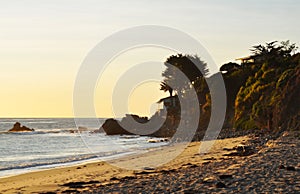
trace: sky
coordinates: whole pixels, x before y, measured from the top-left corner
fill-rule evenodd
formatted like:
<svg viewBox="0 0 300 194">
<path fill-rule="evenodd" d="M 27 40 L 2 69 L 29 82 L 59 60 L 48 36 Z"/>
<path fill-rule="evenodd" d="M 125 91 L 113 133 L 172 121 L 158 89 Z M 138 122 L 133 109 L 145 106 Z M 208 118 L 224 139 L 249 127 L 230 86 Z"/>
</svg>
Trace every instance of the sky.
<svg viewBox="0 0 300 194">
<path fill-rule="evenodd" d="M 102 40 L 114 33 L 131 27 L 143 25 L 160 25 L 175 28 L 188 34 L 200 42 L 208 51 L 218 66 L 244 56 L 249 55 L 251 46 L 277 40 L 281 41 L 288 40 L 300 46 L 300 28 L 298 19 L 300 18 L 300 0 L 243 0 L 212 0 L 208 1 L 200 0 L 166 0 L 162 1 L 154 0 L 80 0 L 26 0 L 22 1 L 14 0 L 0 0 L 0 96 L 0 117 L 73 117 L 73 90 L 78 70 L 88 53 Z M 94 104 L 97 117 L 107 117 L 120 116 L 126 112 L 111 109 L 113 104 L 111 95 L 116 81 L 121 74 L 134 64 L 152 60 L 163 62 L 167 57 L 174 53 L 174 51 L 150 48 L 144 48 L 131 50 L 111 61 L 110 69 L 106 73 L 106 81 L 99 83 L 95 88 Z M 120 96 L 127 99 L 128 107 L 128 112 L 144 115 L 151 115 L 159 106 L 155 103 L 160 98 L 167 95 L 159 91 L 159 82 L 145 82 L 145 83 L 133 88 L 130 97 Z"/>
</svg>

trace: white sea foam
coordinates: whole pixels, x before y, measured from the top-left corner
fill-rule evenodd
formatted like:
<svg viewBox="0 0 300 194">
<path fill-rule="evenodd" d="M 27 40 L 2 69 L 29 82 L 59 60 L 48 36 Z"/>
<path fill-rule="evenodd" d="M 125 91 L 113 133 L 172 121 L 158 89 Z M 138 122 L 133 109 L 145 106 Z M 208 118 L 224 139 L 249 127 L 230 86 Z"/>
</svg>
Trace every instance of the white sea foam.
<svg viewBox="0 0 300 194">
<path fill-rule="evenodd" d="M 104 160 L 119 157 L 127 154 L 136 153 L 148 148 L 161 146 L 168 144 L 164 142 L 156 144 L 151 144 L 146 141 L 150 138 L 149 137 L 133 136 L 107 136 L 102 133 L 89 133 L 92 131 L 100 127 L 94 126 L 88 126 L 88 121 L 86 126 L 84 126 L 87 130 L 80 134 L 75 125 L 73 119 L 0 119 L 0 177 L 18 174 L 40 169 L 50 168 L 76 164 L 84 161 L 99 160 L 97 159 Z M 10 129 L 15 122 L 19 122 L 23 125 L 35 129 L 35 132 L 17 133 L 7 133 L 7 130 Z M 82 139 L 81 136 L 84 137 L 85 143 Z M 103 124 L 104 119 L 100 120 Z"/>
</svg>

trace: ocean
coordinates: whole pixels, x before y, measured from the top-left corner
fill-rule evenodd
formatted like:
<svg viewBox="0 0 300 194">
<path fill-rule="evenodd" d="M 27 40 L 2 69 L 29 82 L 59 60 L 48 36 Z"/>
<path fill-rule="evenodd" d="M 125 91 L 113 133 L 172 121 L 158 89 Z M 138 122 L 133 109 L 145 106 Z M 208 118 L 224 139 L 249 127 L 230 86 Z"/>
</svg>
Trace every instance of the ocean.
<svg viewBox="0 0 300 194">
<path fill-rule="evenodd" d="M 84 131 L 78 132 L 74 119 L 70 118 L 65 119 L 61 118 L 31 118 L 21 119 L 15 118 L 13 119 L 0 119 L 0 177 L 8 176 L 30 172 L 36 170 L 46 169 L 77 164 L 90 161 L 113 159 L 129 154 L 142 152 L 149 148 L 158 147 L 169 144 L 167 142 L 151 143 L 148 142 L 149 139 L 156 139 L 160 140 L 160 138 L 155 138 L 143 136 L 108 136 L 104 133 L 91 133 L 99 128 L 106 119 L 98 119 L 100 125 L 96 126 L 90 119 L 83 119 L 80 126 Z M 19 122 L 24 126 L 35 129 L 35 132 L 13 133 L 7 133 L 8 130 L 12 128 L 15 122 Z"/>
</svg>

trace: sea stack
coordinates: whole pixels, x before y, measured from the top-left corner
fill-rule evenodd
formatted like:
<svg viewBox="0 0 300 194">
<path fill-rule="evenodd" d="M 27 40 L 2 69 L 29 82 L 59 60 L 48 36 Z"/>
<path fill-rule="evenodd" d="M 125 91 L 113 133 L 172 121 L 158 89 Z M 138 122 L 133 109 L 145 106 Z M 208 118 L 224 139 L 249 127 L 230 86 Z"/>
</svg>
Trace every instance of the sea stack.
<svg viewBox="0 0 300 194">
<path fill-rule="evenodd" d="M 35 129 L 31 129 L 25 126 L 20 126 L 22 125 L 18 122 L 16 122 L 13 127 L 12 129 L 8 130 L 8 132 L 33 132 L 34 130 Z"/>
<path fill-rule="evenodd" d="M 113 119 L 107 119 L 104 123 L 100 129 L 101 130 L 103 129 L 106 133 L 108 135 L 133 135 L 133 134 L 127 131 L 121 126 L 119 124 L 117 120 Z"/>
</svg>

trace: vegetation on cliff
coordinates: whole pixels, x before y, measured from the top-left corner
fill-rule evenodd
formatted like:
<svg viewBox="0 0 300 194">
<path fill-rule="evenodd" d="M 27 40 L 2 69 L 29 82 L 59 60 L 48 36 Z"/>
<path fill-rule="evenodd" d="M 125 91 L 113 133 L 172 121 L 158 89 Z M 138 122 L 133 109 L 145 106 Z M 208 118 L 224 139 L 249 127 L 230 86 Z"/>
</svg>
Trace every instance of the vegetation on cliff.
<svg viewBox="0 0 300 194">
<path fill-rule="evenodd" d="M 296 53 L 297 49 L 296 45 L 286 41 L 280 43 L 275 41 L 262 45 L 253 46 L 251 50 L 252 54 L 250 56 L 239 59 L 243 62 L 239 64 L 232 62 L 224 64 L 220 69 L 225 83 L 227 100 L 226 118 L 223 127 L 242 131 L 243 130 L 262 129 L 270 131 L 293 130 L 300 130 L 300 60 L 300 53 Z M 196 91 L 199 103 L 199 107 L 191 107 L 189 110 L 191 116 L 196 109 L 200 110 L 200 115 L 198 129 L 195 135 L 195 140 L 201 139 L 205 132 L 209 123 L 211 114 L 211 92 L 215 92 L 209 90 L 208 85 L 217 85 L 217 76 L 213 75 L 207 78 L 208 72 L 207 64 L 195 55 L 186 55 L 179 54 L 168 57 L 165 63 L 166 69 L 162 73 L 163 79 L 160 89 L 170 94 L 170 97 L 162 99 L 158 102 L 164 103 L 165 109 L 157 112 L 150 118 L 150 121 L 164 120 L 162 127 L 151 136 L 165 137 L 172 136 L 175 132 L 180 120 L 181 113 L 179 99 L 189 99 L 189 92 L 192 90 Z M 182 81 L 179 77 L 182 72 L 188 80 Z M 113 130 L 107 123 L 104 127 Z M 165 118 L 162 118 L 164 111 L 167 111 Z M 126 118 L 121 121 L 124 123 Z"/>
<path fill-rule="evenodd" d="M 275 41 L 262 45 L 252 46 L 252 54 L 248 57 L 242 58 L 242 65 L 231 62 L 223 65 L 220 69 L 222 73 L 227 93 L 227 106 L 224 128 L 235 128 L 239 130 L 248 129 L 260 129 L 277 130 L 284 129 L 299 130 L 300 102 L 299 103 L 300 69 L 300 54 L 296 53 L 297 49 L 296 45 L 292 44 L 288 41 L 280 42 Z M 210 108 L 211 106 L 210 93 L 206 82 L 215 82 L 214 75 L 205 79 L 200 72 L 193 70 L 191 62 L 186 62 L 180 58 L 184 55 L 178 55 L 169 57 L 166 62 L 172 60 L 171 64 L 176 64 L 176 67 L 192 69 L 183 71 L 189 78 L 198 78 L 196 79 L 190 79 L 192 85 L 197 92 L 200 104 L 201 116 L 199 120 L 199 125 L 198 136 L 207 127 L 210 117 Z M 161 85 L 166 85 L 168 78 L 165 71 L 162 75 L 166 78 Z M 188 59 L 194 56 L 185 55 Z M 205 63 L 198 58 L 202 65 Z M 188 75 L 191 71 L 193 74 Z M 161 89 L 166 90 L 163 86 Z M 206 65 L 202 66 L 206 69 Z"/>
<path fill-rule="evenodd" d="M 286 114 L 282 115 L 283 112 L 289 112 L 290 106 L 288 108 L 288 104 L 293 104 L 294 107 L 298 107 L 294 114 L 299 114 L 299 101 L 296 96 L 300 96 L 298 91 L 299 85 L 296 81 L 297 73 L 297 68 L 299 68 L 299 55 L 292 55 L 296 48 L 295 44 L 291 44 L 287 41 L 279 44 L 276 42 L 267 43 L 266 46 L 259 45 L 254 47 L 252 57 L 256 59 L 252 64 L 244 64 L 253 67 L 252 76 L 251 74 L 240 88 L 235 99 L 235 106 L 234 127 L 242 129 L 263 128 L 271 130 L 280 130 L 280 128 L 292 128 L 297 126 L 287 125 L 287 124 L 294 115 Z M 291 92 L 290 87 L 296 89 Z"/>
</svg>

